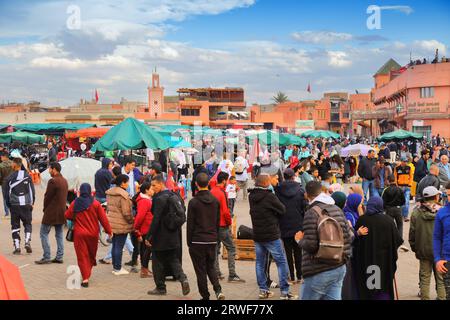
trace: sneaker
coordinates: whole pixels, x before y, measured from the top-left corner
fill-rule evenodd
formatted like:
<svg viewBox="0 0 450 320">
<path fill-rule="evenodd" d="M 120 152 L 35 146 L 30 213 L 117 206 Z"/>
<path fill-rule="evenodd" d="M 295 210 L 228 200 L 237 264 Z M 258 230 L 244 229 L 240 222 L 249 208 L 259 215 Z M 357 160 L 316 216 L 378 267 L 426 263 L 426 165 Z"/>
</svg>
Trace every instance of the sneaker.
<svg viewBox="0 0 450 320">
<path fill-rule="evenodd" d="M 141 268 L 140 277 L 143 278 L 151 278 L 152 276 L 152 272 L 148 270 L 150 269 L 145 268 Z"/>
<path fill-rule="evenodd" d="M 137 263 L 131 260 L 131 261 L 125 263 L 124 265 L 127 266 L 136 267 L 137 265 Z"/>
<path fill-rule="evenodd" d="M 148 295 L 153 295 L 162 296 L 167 295 L 167 292 L 164 290 L 160 290 L 156 288 L 147 292 Z"/>
<path fill-rule="evenodd" d="M 116 270 L 112 271 L 113 274 L 117 276 L 124 275 L 128 275 L 129 273 L 128 271 L 122 268 L 121 270 L 117 271 Z"/>
<path fill-rule="evenodd" d="M 190 292 L 190 288 L 189 283 L 186 279 L 185 281 L 181 282 L 182 290 L 182 294 L 185 296 L 189 294 Z"/>
<path fill-rule="evenodd" d="M 129 272 L 132 273 L 139 273 L 139 271 L 136 267 L 132 267 Z"/>
<path fill-rule="evenodd" d="M 225 295 L 221 292 L 217 292 L 216 295 L 217 300 L 225 300 Z"/>
<path fill-rule="evenodd" d="M 409 252 L 409 248 L 405 247 L 407 246 L 402 245 L 401 247 L 400 245 L 400 249 L 404 252 Z"/>
<path fill-rule="evenodd" d="M 53 263 L 58 264 L 62 264 L 65 262 L 61 259 L 56 259 L 56 258 L 50 261 Z"/>
<path fill-rule="evenodd" d="M 228 282 L 231 283 L 243 283 L 247 282 L 239 277 L 240 276 L 234 275 L 236 276 L 230 277 L 228 278 Z"/>
<path fill-rule="evenodd" d="M 26 252 L 30 254 L 31 252 L 32 254 L 32 249 L 30 244 L 29 243 L 25 244 L 25 246 Z"/>
<path fill-rule="evenodd" d="M 269 287 L 273 289 L 279 288 L 279 286 L 275 281 L 271 281 L 270 286 Z"/>
<path fill-rule="evenodd" d="M 110 260 L 100 259 L 99 258 L 99 263 L 102 264 L 111 264 L 111 261 Z"/>
<path fill-rule="evenodd" d="M 260 291 L 259 295 L 259 299 L 265 299 L 272 298 L 274 294 L 273 292 L 269 291 Z"/>
<path fill-rule="evenodd" d="M 298 300 L 298 296 L 296 295 L 291 294 L 293 293 L 288 293 L 286 294 L 281 294 L 280 299 L 281 300 Z"/>
<path fill-rule="evenodd" d="M 15 255 L 20 255 L 21 253 L 21 249 L 20 248 L 16 248 L 13 253 Z"/>
<path fill-rule="evenodd" d="M 36 261 L 35 260 L 35 264 L 39 265 L 50 264 L 52 263 L 52 260 L 48 260 L 43 258 L 43 259 Z"/>
</svg>

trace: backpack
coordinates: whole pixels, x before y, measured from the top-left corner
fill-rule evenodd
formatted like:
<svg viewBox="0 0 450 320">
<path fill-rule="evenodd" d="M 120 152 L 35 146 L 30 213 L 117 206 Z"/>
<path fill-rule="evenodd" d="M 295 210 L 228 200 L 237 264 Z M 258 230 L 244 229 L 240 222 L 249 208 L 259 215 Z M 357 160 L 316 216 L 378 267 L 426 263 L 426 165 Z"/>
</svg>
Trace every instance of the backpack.
<svg viewBox="0 0 450 320">
<path fill-rule="evenodd" d="M 178 193 L 172 192 L 169 196 L 168 203 L 168 211 L 164 217 L 164 223 L 166 227 L 169 231 L 175 231 L 181 227 L 186 221 L 186 209 L 184 201 Z"/>
<path fill-rule="evenodd" d="M 236 174 L 240 175 L 244 173 L 245 168 L 244 163 L 245 162 L 241 160 L 237 160 L 234 165 L 235 173 Z"/>
<path fill-rule="evenodd" d="M 326 214 L 326 209 L 322 210 L 319 206 L 315 206 L 311 209 L 318 215 L 318 224 L 317 229 L 319 241 L 319 249 L 315 256 L 316 259 L 321 262 L 332 265 L 337 265 L 342 263 L 344 255 L 344 237 L 342 227 L 338 221 Z"/>
<path fill-rule="evenodd" d="M 18 180 L 17 180 L 13 183 L 11 182 L 9 186 L 10 186 L 10 194 L 15 195 L 13 196 L 19 197 L 27 195 L 30 193 L 30 185 L 32 182 L 31 177 L 28 175 L 24 175 L 22 179 Z"/>
</svg>

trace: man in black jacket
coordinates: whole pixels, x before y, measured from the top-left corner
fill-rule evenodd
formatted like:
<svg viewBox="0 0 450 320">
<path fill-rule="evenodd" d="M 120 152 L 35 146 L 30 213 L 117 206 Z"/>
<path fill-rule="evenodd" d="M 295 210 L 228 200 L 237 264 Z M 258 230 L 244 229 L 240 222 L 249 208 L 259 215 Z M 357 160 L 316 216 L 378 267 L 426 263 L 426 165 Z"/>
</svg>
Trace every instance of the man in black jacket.
<svg viewBox="0 0 450 320">
<path fill-rule="evenodd" d="M 112 167 L 112 163 L 111 159 L 103 158 L 102 163 L 102 168 L 98 170 L 95 174 L 95 198 L 101 203 L 106 202 L 106 190 L 110 189 L 113 178 L 111 171 Z"/>
<path fill-rule="evenodd" d="M 427 163 L 430 156 L 430 154 L 428 150 L 423 150 L 421 153 L 422 156 L 416 164 L 415 166 L 414 179 L 415 182 L 418 183 L 429 173 Z"/>
<path fill-rule="evenodd" d="M 346 262 L 350 257 L 353 234 L 350 229 L 347 219 L 341 209 L 335 205 L 334 199 L 328 195 L 321 192 L 322 188 L 320 182 L 311 181 L 306 184 L 306 196 L 310 203 L 309 209 L 306 211 L 303 226 L 303 232 L 299 232 L 295 239 L 299 241 L 298 245 L 303 249 L 302 262 L 302 269 L 304 282 L 301 288 L 301 300 L 341 300 L 341 294 L 344 277 L 346 273 Z M 343 258 L 341 262 L 337 264 L 332 264 L 320 261 L 314 257 L 319 250 L 320 239 L 318 229 L 319 216 L 315 211 L 314 207 L 319 207 L 324 213 L 338 222 L 342 229 L 344 240 L 344 247 Z"/>
<path fill-rule="evenodd" d="M 423 178 L 422 178 L 417 187 L 416 194 L 416 202 L 422 202 L 423 200 L 423 190 L 427 187 L 432 186 L 439 190 L 440 188 L 441 183 L 439 177 L 439 167 L 435 164 L 434 164 L 430 166 L 429 173 Z"/>
<path fill-rule="evenodd" d="M 284 171 L 284 177 L 285 181 L 275 188 L 275 192 L 279 200 L 283 203 L 286 208 L 286 212 L 279 220 L 281 234 L 287 258 L 290 274 L 290 278 L 291 282 L 299 282 L 302 276 L 301 270 L 302 256 L 301 247 L 300 249 L 295 240 L 295 234 L 299 231 L 303 231 L 303 221 L 306 205 L 306 201 L 304 197 L 304 191 L 300 184 L 295 181 L 295 173 L 292 169 L 288 168 Z M 294 268 L 294 261 L 295 263 L 295 271 Z"/>
<path fill-rule="evenodd" d="M 199 292 L 203 300 L 209 300 L 210 295 L 208 289 L 207 276 L 211 282 L 218 300 L 224 300 L 225 296 L 223 295 L 218 276 L 215 267 L 216 253 L 216 249 L 220 224 L 220 208 L 219 203 L 216 198 L 212 195 L 208 189 L 209 180 L 208 175 L 204 173 L 199 173 L 196 178 L 196 183 L 198 190 L 197 194 L 189 203 L 187 217 L 187 242 L 191 258 L 194 268 L 196 274 Z"/>
<path fill-rule="evenodd" d="M 382 193 L 382 197 L 386 214 L 392 218 L 395 222 L 401 238 L 403 239 L 403 224 L 402 207 L 405 203 L 405 197 L 402 189 L 398 185 L 397 187 L 395 176 L 391 175 L 388 180 L 389 180 L 389 185 Z"/>
<path fill-rule="evenodd" d="M 12 166 L 13 171 L 3 183 L 3 193 L 5 196 L 5 201 L 11 213 L 11 221 L 12 235 L 15 251 L 12 253 L 17 255 L 21 253 L 20 242 L 20 224 L 22 221 L 25 231 L 25 248 L 28 253 L 32 253 L 31 243 L 32 223 L 32 212 L 35 201 L 35 189 L 32 180 L 27 171 L 22 169 L 22 158 L 14 158 Z"/>
<path fill-rule="evenodd" d="M 271 179 L 269 174 L 262 173 L 256 178 L 256 187 L 250 191 L 249 198 L 250 210 L 250 214 L 252 222 L 256 254 L 256 270 L 257 280 L 260 292 L 259 299 L 266 299 L 273 296 L 273 292 L 269 291 L 265 269 L 266 261 L 270 252 L 276 264 L 278 269 L 281 294 L 280 299 L 287 300 L 294 300 L 298 298 L 289 292 L 288 273 L 288 268 L 286 256 L 283 247 L 279 225 L 279 219 L 285 212 L 285 207 L 269 188 Z"/>
<path fill-rule="evenodd" d="M 181 262 L 177 256 L 177 252 L 181 246 L 181 224 L 175 229 L 168 226 L 172 224 L 169 220 L 173 218 L 171 213 L 176 212 L 180 212 L 179 208 L 182 206 L 177 197 L 170 191 L 166 189 L 164 179 L 161 175 L 157 175 L 152 180 L 151 184 L 154 194 L 151 211 L 153 214 L 153 218 L 151 226 L 146 238 L 145 244 L 152 247 L 153 258 L 152 263 L 152 269 L 156 286 L 154 290 L 148 291 L 149 295 L 167 295 L 165 281 L 166 267 L 170 267 L 176 279 L 181 282 L 183 295 L 189 294 L 190 290 L 188 280 L 181 266 Z M 180 218 L 187 219 L 183 212 L 184 217 Z"/>
<path fill-rule="evenodd" d="M 362 159 L 359 164 L 358 169 L 358 175 L 363 179 L 362 184 L 363 191 L 364 195 L 364 204 L 366 205 L 368 200 L 367 196 L 368 190 L 371 197 L 378 196 L 378 192 L 376 191 L 374 179 L 373 174 L 373 167 L 375 166 L 376 160 L 374 157 L 376 152 L 372 149 L 373 150 L 369 150 L 367 157 Z"/>
</svg>

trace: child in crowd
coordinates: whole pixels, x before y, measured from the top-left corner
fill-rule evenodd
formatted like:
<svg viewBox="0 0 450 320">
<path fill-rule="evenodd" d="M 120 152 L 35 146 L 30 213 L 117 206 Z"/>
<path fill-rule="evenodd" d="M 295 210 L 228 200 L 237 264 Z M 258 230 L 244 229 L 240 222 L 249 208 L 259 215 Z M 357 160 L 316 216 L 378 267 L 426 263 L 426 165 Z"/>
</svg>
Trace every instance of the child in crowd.
<svg viewBox="0 0 450 320">
<path fill-rule="evenodd" d="M 317 167 L 312 167 L 311 170 L 312 175 L 313 179 L 313 181 L 317 181 L 319 182 L 321 181 L 321 177 L 319 175 L 319 171 Z"/>
<path fill-rule="evenodd" d="M 239 187 L 237 186 L 237 182 L 235 176 L 231 176 L 228 183 L 226 188 L 226 192 L 228 196 L 228 204 L 230 211 L 231 216 L 233 219 L 234 215 L 234 208 L 237 196 L 238 190 L 239 192 Z"/>
</svg>

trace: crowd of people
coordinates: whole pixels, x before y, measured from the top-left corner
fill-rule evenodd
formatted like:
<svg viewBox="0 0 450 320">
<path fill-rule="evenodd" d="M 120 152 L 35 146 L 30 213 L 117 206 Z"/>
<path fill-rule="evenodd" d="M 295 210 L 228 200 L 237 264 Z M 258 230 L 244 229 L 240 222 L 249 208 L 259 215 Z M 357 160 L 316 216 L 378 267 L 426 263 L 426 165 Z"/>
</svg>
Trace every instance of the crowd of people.
<svg viewBox="0 0 450 320">
<path fill-rule="evenodd" d="M 209 301 L 208 278 L 218 300 L 226 299 L 220 283 L 226 279 L 219 265 L 220 251 L 227 250 L 228 283 L 245 283 L 236 270 L 236 246 L 231 227 L 236 216 L 246 214 L 237 210 L 237 201 L 248 201 L 251 221 L 251 238 L 255 244 L 255 268 L 260 300 L 274 297 L 273 289 L 279 288 L 281 300 L 396 299 L 395 276 L 397 268 L 398 250 L 409 251 L 404 244 L 406 239 L 420 263 L 419 277 L 420 297 L 425 300 L 430 299 L 430 279 L 434 272 L 438 299 L 450 299 L 450 205 L 446 196 L 450 191 L 450 147 L 438 136 L 428 141 L 412 141 L 372 144 L 367 154 L 341 157 L 343 148 L 358 141 L 343 140 L 308 139 L 305 146 L 289 146 L 270 151 L 265 149 L 253 157 L 249 145 L 241 145 L 224 154 L 212 142 L 200 141 L 201 160 L 197 161 L 182 152 L 163 152 L 157 161 L 152 161 L 147 172 L 140 172 L 133 157 L 108 154 L 102 158 L 102 167 L 95 175 L 95 185 L 82 184 L 75 199 L 67 208 L 68 188 L 53 144 L 49 144 L 49 172 L 52 178 L 47 184 L 43 206 L 44 213 L 40 230 L 43 257 L 36 264 L 64 263 L 64 226 L 66 222 L 73 237 L 66 236 L 67 241 L 73 241 L 84 288 L 88 288 L 92 269 L 98 262 L 112 265 L 112 272 L 116 277 L 136 272 L 143 278 L 153 278 L 155 286 L 149 295 L 167 295 L 166 282 L 168 276 L 180 282 L 182 295 L 190 294 L 190 286 L 181 262 L 183 243 L 187 243 L 201 298 Z M 21 221 L 25 230 L 25 251 L 31 253 L 32 213 L 36 198 L 33 182 L 26 166 L 26 156 L 2 147 L 0 151 L 0 180 L 4 202 L 5 217 L 10 216 L 14 254 L 21 254 Z M 101 228 L 108 235 L 111 246 L 106 257 L 96 260 Z M 186 206 L 187 196 L 178 191 L 177 183 L 188 177 L 191 181 L 186 185 L 192 196 Z M 56 257 L 52 259 L 48 236 L 54 226 L 57 243 Z M 270 277 L 270 268 L 274 261 L 278 271 L 278 283 Z M 131 261 L 123 263 L 124 247 L 131 254 Z M 292 293 L 291 286 L 301 282 L 300 294 Z M 404 239 L 404 223 L 410 223 L 408 238 Z M 380 278 L 370 285 L 374 275 Z M 181 235 L 185 224 L 186 236 Z"/>
</svg>

